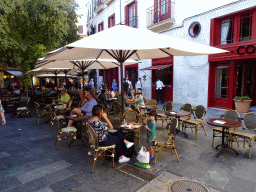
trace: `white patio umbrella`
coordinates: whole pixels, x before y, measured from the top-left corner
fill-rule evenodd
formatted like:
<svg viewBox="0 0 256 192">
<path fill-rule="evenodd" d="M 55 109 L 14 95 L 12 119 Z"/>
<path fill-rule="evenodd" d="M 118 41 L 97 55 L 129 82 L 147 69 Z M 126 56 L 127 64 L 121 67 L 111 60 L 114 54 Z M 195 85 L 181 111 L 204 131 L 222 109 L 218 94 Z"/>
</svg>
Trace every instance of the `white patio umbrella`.
<svg viewBox="0 0 256 192">
<path fill-rule="evenodd" d="M 46 55 L 45 59 L 54 60 L 68 60 L 91 59 L 114 59 L 120 63 L 121 69 L 121 79 L 123 79 L 123 63 L 128 59 L 138 60 L 145 59 L 159 58 L 171 56 L 190 56 L 205 55 L 229 52 L 224 50 L 193 42 L 190 41 L 152 32 L 146 29 L 138 29 L 122 25 L 118 25 L 70 44 L 51 52 Z M 122 98 L 122 114 L 124 109 L 123 96 Z M 123 81 L 121 81 L 121 92 L 123 92 Z"/>
<path fill-rule="evenodd" d="M 37 71 L 38 69 L 43 70 L 43 69 L 48 70 L 46 69 L 53 70 L 64 70 L 68 69 L 79 70 L 82 72 L 83 80 L 83 90 L 84 88 L 84 73 L 86 70 L 97 69 L 106 69 L 118 67 L 120 65 L 116 60 L 112 59 L 106 60 L 107 59 L 97 60 L 93 59 L 79 60 L 73 60 L 67 61 L 69 60 L 58 61 L 42 59 L 38 59 L 38 61 L 35 66 L 35 69 L 31 71 Z M 128 65 L 138 63 L 138 61 L 132 60 L 126 60 L 124 64 L 124 65 Z"/>
<path fill-rule="evenodd" d="M 28 74 L 32 74 L 36 77 L 54 77 L 56 82 L 58 77 L 65 77 L 66 82 L 67 81 L 67 77 L 75 77 L 78 72 L 78 70 L 76 69 L 63 68 L 63 69 L 43 68 L 37 68 L 32 70 L 26 73 Z"/>
</svg>

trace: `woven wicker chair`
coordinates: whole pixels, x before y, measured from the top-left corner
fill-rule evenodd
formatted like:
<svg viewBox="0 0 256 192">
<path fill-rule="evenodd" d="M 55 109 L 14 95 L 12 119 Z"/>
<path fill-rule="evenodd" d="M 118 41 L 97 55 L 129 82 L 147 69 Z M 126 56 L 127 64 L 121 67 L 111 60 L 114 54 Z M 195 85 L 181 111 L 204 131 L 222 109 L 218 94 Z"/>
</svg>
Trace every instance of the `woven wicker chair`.
<svg viewBox="0 0 256 192">
<path fill-rule="evenodd" d="M 112 165 L 114 168 L 114 157 L 115 149 L 116 145 L 106 146 L 99 146 L 98 138 L 94 130 L 91 126 L 92 125 L 87 124 L 86 127 L 89 138 L 89 142 L 90 148 L 86 159 L 84 164 L 85 166 L 88 160 L 90 154 L 94 156 L 94 160 L 91 173 L 92 172 L 94 171 L 95 164 L 98 157 L 103 156 L 105 159 L 105 156 L 109 156 L 112 157 Z M 111 152 L 111 155 L 109 155 L 105 152 L 108 152 L 106 151 Z M 94 151 L 94 154 L 92 154 L 92 151 Z"/>
<path fill-rule="evenodd" d="M 174 144 L 175 138 L 175 132 L 177 128 L 178 124 L 178 119 L 174 118 L 168 123 L 167 128 L 168 133 L 168 137 L 167 141 L 166 138 L 162 137 L 158 138 L 158 136 L 155 141 L 155 159 L 154 163 L 156 164 L 157 156 L 158 152 L 166 148 L 170 148 L 172 152 L 173 156 L 175 153 L 178 162 L 179 160 L 179 158 Z"/>
<path fill-rule="evenodd" d="M 27 97 L 22 99 L 23 101 L 20 102 L 22 103 L 26 103 L 26 106 L 22 107 L 18 107 L 16 110 L 17 115 L 20 117 L 22 117 L 23 114 L 26 114 L 30 117 L 31 116 L 29 108 L 30 97 Z"/>
<path fill-rule="evenodd" d="M 239 120 L 240 116 L 238 112 L 234 110 L 227 110 L 219 117 L 225 119 Z M 214 142 L 214 138 L 217 137 L 222 137 L 222 130 L 224 130 L 220 127 L 217 127 L 213 128 L 213 133 L 212 146 L 213 148 Z M 238 129 L 239 128 L 235 128 L 234 130 L 229 129 L 227 133 L 225 133 L 225 134 L 227 138 L 229 137 L 231 132 L 233 131 L 237 131 Z M 235 136 L 236 142 L 237 140 L 237 139 Z M 238 147 L 239 145 L 239 144 L 237 141 Z"/>
<path fill-rule="evenodd" d="M 189 112 L 191 113 L 191 115 L 190 115 L 186 117 L 180 117 L 180 123 L 178 124 L 182 125 L 182 122 L 185 120 L 190 120 L 192 116 L 192 115 L 192 111 L 193 107 L 192 104 L 188 103 L 187 103 L 183 105 L 182 105 L 180 109 L 180 111 L 184 111 Z M 191 129 L 192 131 L 193 133 L 193 129 Z"/>
<path fill-rule="evenodd" d="M 77 129 L 74 127 L 68 127 L 62 128 L 62 124 L 61 123 L 57 117 L 56 113 L 54 112 L 53 111 L 55 121 L 57 122 L 58 126 L 58 133 L 57 138 L 55 142 L 56 150 L 58 149 L 60 141 L 66 138 L 72 138 L 74 141 L 75 147 L 76 145 L 76 135 Z"/>
<path fill-rule="evenodd" d="M 59 120 L 61 124 L 62 124 L 65 119 L 64 115 L 56 115 L 55 117 L 55 113 L 53 109 L 52 111 L 52 107 L 51 109 L 50 105 L 48 105 L 48 108 L 50 112 L 50 127 L 49 128 L 51 132 L 52 130 L 52 128 L 54 124 L 59 124 L 57 122 L 57 118 Z"/>
<path fill-rule="evenodd" d="M 114 111 L 113 116 L 113 121 L 115 117 L 115 116 L 120 117 L 120 124 L 121 122 L 122 112 L 122 108 L 121 104 L 116 101 L 114 101 L 112 102 L 113 106 L 113 113 Z"/>
<path fill-rule="evenodd" d="M 192 110 L 193 114 L 193 119 L 185 120 L 183 120 L 182 126 L 182 130 L 184 134 L 186 132 L 186 128 L 190 128 L 195 129 L 196 137 L 197 140 L 197 134 L 199 127 L 202 127 L 204 131 L 206 136 L 207 136 L 207 134 L 205 128 L 203 124 L 206 115 L 207 109 L 202 105 L 198 105 Z"/>
<path fill-rule="evenodd" d="M 136 111 L 132 110 L 130 110 L 126 111 L 123 115 L 123 121 L 124 119 L 126 123 L 136 123 L 140 120 L 140 116 Z M 136 131 L 134 131 L 134 135 L 138 142 L 139 148 L 140 146 L 140 130 Z"/>
<path fill-rule="evenodd" d="M 157 105 L 157 101 L 153 99 L 149 99 L 145 104 L 146 105 Z"/>
<path fill-rule="evenodd" d="M 239 138 L 237 139 L 241 139 L 243 140 L 238 140 L 239 142 L 243 142 L 243 147 L 245 147 L 245 143 L 248 143 L 249 147 L 249 158 L 251 158 L 252 145 L 256 138 L 256 132 L 255 134 L 256 124 L 256 113 L 254 113 L 250 112 L 243 115 L 241 119 L 242 119 L 243 127 L 242 126 L 243 131 L 237 131 L 231 132 L 231 136 L 230 143 L 231 147 L 233 147 L 233 143 L 234 139 L 232 138 L 237 137 Z"/>
<path fill-rule="evenodd" d="M 167 110 L 168 111 L 172 110 L 173 106 L 173 102 L 169 101 L 165 103 L 163 107 L 163 108 L 160 113 L 157 114 L 157 118 L 158 116 L 162 121 L 162 127 L 163 129 L 163 124 L 165 120 L 167 123 L 167 120 L 170 119 L 170 118 L 171 117 L 164 114 Z"/>
<path fill-rule="evenodd" d="M 36 116 L 34 122 L 35 122 L 37 118 L 38 120 L 38 126 L 39 124 L 41 116 L 42 117 L 46 117 L 49 113 L 49 111 L 47 111 L 36 102 L 34 102 L 34 105 L 36 109 Z"/>
<path fill-rule="evenodd" d="M 139 115 L 136 111 L 132 110 L 127 110 L 129 111 L 125 111 L 123 115 L 123 120 L 127 121 L 125 122 L 128 123 L 137 123 L 138 121 L 138 117 Z"/>
</svg>

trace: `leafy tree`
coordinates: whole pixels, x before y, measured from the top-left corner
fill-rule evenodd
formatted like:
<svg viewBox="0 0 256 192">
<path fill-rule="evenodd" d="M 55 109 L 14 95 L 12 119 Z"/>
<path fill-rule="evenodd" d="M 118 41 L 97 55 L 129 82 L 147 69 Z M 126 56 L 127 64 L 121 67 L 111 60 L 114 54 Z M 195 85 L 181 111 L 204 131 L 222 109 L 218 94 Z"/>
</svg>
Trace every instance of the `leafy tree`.
<svg viewBox="0 0 256 192">
<path fill-rule="evenodd" d="M 8 64 L 13 64 L 21 67 L 23 74 L 33 68 L 38 58 L 43 57 L 46 53 L 66 44 L 77 40 L 80 38 L 77 34 L 77 28 L 75 24 L 77 21 L 77 16 L 75 11 L 78 5 L 72 0 L 0 0 L 0 7 L 0 62 L 4 62 Z M 24 75 L 22 79 L 25 86 L 28 84 L 29 75 Z"/>
</svg>

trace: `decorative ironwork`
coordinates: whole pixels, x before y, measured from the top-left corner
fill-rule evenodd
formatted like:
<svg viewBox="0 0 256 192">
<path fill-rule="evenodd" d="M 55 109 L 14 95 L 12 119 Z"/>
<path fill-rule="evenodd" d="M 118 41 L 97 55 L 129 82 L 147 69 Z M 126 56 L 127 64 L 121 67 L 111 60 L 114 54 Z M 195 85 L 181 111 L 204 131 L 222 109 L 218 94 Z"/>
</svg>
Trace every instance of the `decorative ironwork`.
<svg viewBox="0 0 256 192">
<path fill-rule="evenodd" d="M 95 0 L 94 3 L 94 10 L 95 10 L 100 6 L 104 4 L 104 0 Z"/>
<path fill-rule="evenodd" d="M 158 4 L 147 9 L 147 26 L 149 26 L 157 23 L 167 19 L 172 18 L 171 15 L 171 4 L 172 4 L 171 0 L 160 0 L 162 1 Z"/>
</svg>

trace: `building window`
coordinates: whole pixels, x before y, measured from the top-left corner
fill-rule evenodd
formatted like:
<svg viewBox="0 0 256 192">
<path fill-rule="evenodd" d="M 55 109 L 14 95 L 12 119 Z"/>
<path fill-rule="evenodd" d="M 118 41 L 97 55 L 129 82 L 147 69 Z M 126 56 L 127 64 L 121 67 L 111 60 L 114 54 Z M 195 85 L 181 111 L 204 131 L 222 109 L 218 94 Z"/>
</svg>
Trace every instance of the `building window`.
<svg viewBox="0 0 256 192">
<path fill-rule="evenodd" d="M 130 4 L 125 7 L 125 25 L 132 27 L 138 28 L 137 27 L 137 0 L 134 1 L 134 2 Z"/>
<path fill-rule="evenodd" d="M 78 25 L 78 34 L 83 34 L 83 25 Z"/>
<path fill-rule="evenodd" d="M 233 29 L 234 24 L 233 24 L 234 19 L 232 18 L 228 18 L 230 19 L 226 19 L 221 21 L 220 32 L 220 45 L 226 44 L 233 43 L 233 35 L 234 27 Z"/>
<path fill-rule="evenodd" d="M 239 41 L 246 41 L 251 40 L 252 23 L 252 13 L 247 13 L 242 15 L 241 14 L 240 21 L 240 30 Z"/>
<path fill-rule="evenodd" d="M 218 98 L 228 98 L 228 79 L 229 67 L 217 67 L 215 73 L 215 97 Z"/>
<path fill-rule="evenodd" d="M 99 25 L 98 23 L 98 32 L 105 30 L 104 29 L 104 23 L 102 21 Z"/>
<path fill-rule="evenodd" d="M 136 15 L 135 10 L 135 2 L 131 4 L 130 3 L 128 10 L 129 8 L 129 26 L 133 27 L 136 26 L 135 19 Z"/>
<path fill-rule="evenodd" d="M 108 18 L 108 28 L 110 28 L 114 26 L 115 26 L 115 14 L 114 14 Z"/>
</svg>

